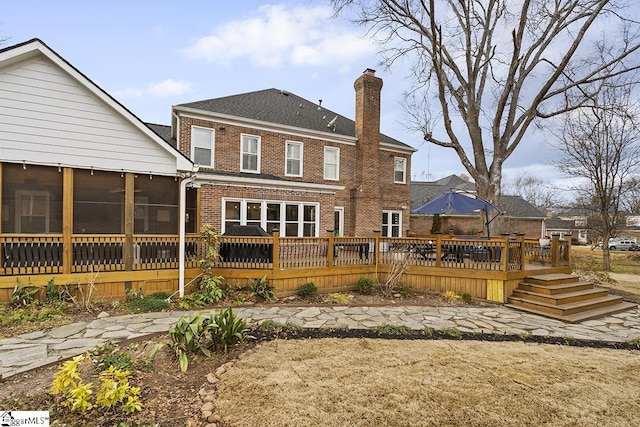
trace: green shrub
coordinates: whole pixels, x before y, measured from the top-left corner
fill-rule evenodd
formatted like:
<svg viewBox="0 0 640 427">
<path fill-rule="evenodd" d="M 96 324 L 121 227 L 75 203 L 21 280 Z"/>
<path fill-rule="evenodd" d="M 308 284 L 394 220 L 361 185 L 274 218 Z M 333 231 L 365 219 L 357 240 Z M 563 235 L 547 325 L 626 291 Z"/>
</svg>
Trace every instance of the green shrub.
<svg viewBox="0 0 640 427">
<path fill-rule="evenodd" d="M 273 291 L 273 286 L 269 282 L 266 276 L 259 279 L 252 279 L 251 282 L 250 287 L 252 294 L 264 300 L 270 301 L 275 299 L 275 295 Z"/>
<path fill-rule="evenodd" d="M 210 352 L 204 344 L 205 332 L 205 317 L 196 313 L 189 318 L 183 317 L 173 326 L 169 329 L 169 333 L 173 348 L 179 363 L 180 371 L 187 371 L 190 355 L 196 352 L 200 352 L 210 357 Z"/>
<path fill-rule="evenodd" d="M 461 296 L 462 301 L 466 303 L 467 304 L 471 304 L 472 302 L 472 298 L 471 294 L 467 293 L 463 293 Z"/>
<path fill-rule="evenodd" d="M 152 312 L 158 312 L 166 309 L 170 307 L 171 303 L 166 299 L 165 293 L 157 293 L 145 297 L 133 299 L 130 300 L 127 305 L 130 310 L 135 313 Z"/>
<path fill-rule="evenodd" d="M 298 291 L 298 295 L 302 297 L 315 296 L 318 292 L 318 290 L 316 286 L 313 282 L 308 282 L 304 284 L 303 284 Z"/>
<path fill-rule="evenodd" d="M 34 295 L 38 292 L 38 288 L 32 287 L 30 283 L 22 284 L 16 279 L 16 285 L 12 294 L 9 301 L 9 305 L 12 307 L 25 307 L 31 305 L 34 301 Z"/>
<path fill-rule="evenodd" d="M 358 288 L 360 293 L 364 294 L 368 294 L 372 293 L 375 287 L 374 281 L 372 279 L 362 276 L 364 277 L 360 277 L 357 283 Z"/>
<path fill-rule="evenodd" d="M 119 409 L 128 414 L 142 410 L 140 399 L 140 388 L 131 386 L 129 382 L 130 371 L 118 369 L 114 366 L 110 366 L 99 375 L 100 387 L 95 397 L 95 403 L 92 403 L 93 389 L 93 383 L 84 383 L 81 374 L 81 365 L 89 359 L 86 353 L 64 363 L 54 376 L 51 388 L 51 395 L 60 395 L 62 399 L 61 404 L 72 410 L 84 413 L 95 408 L 115 412 Z"/>
<path fill-rule="evenodd" d="M 403 296 L 403 297 L 407 297 L 411 292 L 409 287 L 407 286 L 401 286 L 397 288 L 397 292 Z"/>
<path fill-rule="evenodd" d="M 206 328 L 211 336 L 213 346 L 214 350 L 220 348 L 226 351 L 230 345 L 243 340 L 245 335 L 245 331 L 248 327 L 245 319 L 239 318 L 233 312 L 231 308 L 227 308 L 216 315 L 211 314 Z"/>
<path fill-rule="evenodd" d="M 92 357 L 93 360 L 96 364 L 97 369 L 100 371 L 105 371 L 111 366 L 121 370 L 130 370 L 132 363 L 131 357 L 129 353 L 120 351 L 118 346 L 109 341 L 101 346 L 97 346 L 88 352 Z"/>
<path fill-rule="evenodd" d="M 195 292 L 194 297 L 199 302 L 203 304 L 212 304 L 218 302 L 224 295 L 223 290 L 220 288 L 220 284 L 224 278 L 221 276 L 205 275 L 199 283 L 198 290 Z"/>
</svg>

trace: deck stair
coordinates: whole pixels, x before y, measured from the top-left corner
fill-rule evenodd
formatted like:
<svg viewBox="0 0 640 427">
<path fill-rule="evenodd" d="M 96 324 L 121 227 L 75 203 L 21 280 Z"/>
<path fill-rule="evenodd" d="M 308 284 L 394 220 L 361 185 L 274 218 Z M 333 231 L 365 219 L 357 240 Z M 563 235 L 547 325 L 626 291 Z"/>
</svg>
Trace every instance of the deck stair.
<svg viewBox="0 0 640 427">
<path fill-rule="evenodd" d="M 581 281 L 579 277 L 569 274 L 542 274 L 524 278 L 508 300 L 506 306 L 540 315 L 574 323 L 623 311 L 636 307 L 636 304 L 623 301 L 622 297 L 608 294 L 608 290 L 594 286 L 591 282 Z"/>
</svg>

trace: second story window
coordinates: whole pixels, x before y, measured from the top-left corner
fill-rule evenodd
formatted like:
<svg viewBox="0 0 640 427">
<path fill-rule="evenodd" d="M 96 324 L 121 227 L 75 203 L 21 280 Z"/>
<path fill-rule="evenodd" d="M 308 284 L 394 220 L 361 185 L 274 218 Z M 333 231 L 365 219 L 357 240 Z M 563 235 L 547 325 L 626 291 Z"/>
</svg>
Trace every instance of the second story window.
<svg viewBox="0 0 640 427">
<path fill-rule="evenodd" d="M 324 179 L 329 180 L 339 180 L 339 160 L 340 152 L 339 148 L 333 147 L 324 147 Z"/>
<path fill-rule="evenodd" d="M 406 158 L 396 157 L 394 164 L 394 183 L 402 183 L 402 184 L 406 183 Z"/>
<path fill-rule="evenodd" d="M 297 176 L 299 177 L 303 175 L 302 163 L 303 155 L 303 147 L 302 143 L 298 142 L 286 141 L 286 153 L 285 176 Z"/>
<path fill-rule="evenodd" d="M 260 137 L 256 136 L 243 134 L 241 137 L 241 172 L 260 173 Z"/>
<path fill-rule="evenodd" d="M 192 126 L 191 131 L 191 158 L 194 163 L 207 167 L 213 167 L 214 163 L 214 130 L 212 129 Z"/>
</svg>

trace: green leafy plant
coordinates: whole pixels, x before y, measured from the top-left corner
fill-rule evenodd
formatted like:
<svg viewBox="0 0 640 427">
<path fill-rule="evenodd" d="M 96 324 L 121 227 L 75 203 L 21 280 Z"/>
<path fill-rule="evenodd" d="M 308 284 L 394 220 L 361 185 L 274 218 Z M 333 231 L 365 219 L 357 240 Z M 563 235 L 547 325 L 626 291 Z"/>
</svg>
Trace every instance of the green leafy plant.
<svg viewBox="0 0 640 427">
<path fill-rule="evenodd" d="M 109 341 L 104 344 L 96 347 L 88 352 L 92 357 L 93 360 L 96 364 L 96 366 L 99 371 L 103 371 L 107 369 L 111 366 L 121 370 L 126 370 L 130 369 L 132 362 L 131 355 L 126 352 L 120 351 L 119 346 Z"/>
<path fill-rule="evenodd" d="M 461 333 L 458 329 L 451 327 L 450 328 L 446 328 L 442 330 L 442 332 L 443 334 L 453 338 L 459 338 L 461 337 Z"/>
<path fill-rule="evenodd" d="M 375 288 L 375 284 L 373 280 L 369 278 L 362 276 L 364 277 L 360 277 L 357 283 L 358 289 L 360 293 L 364 294 L 368 294 L 372 293 Z"/>
<path fill-rule="evenodd" d="M 463 293 L 461 296 L 461 300 L 467 304 L 471 304 L 473 302 L 471 294 L 467 293 Z"/>
<path fill-rule="evenodd" d="M 72 300 L 72 297 L 67 287 L 65 286 L 59 286 L 54 283 L 54 277 L 47 282 L 45 289 L 45 293 L 47 302 L 51 303 L 56 302 L 67 302 Z"/>
<path fill-rule="evenodd" d="M 631 345 L 638 347 L 640 347 L 640 337 L 638 337 L 636 338 L 631 339 L 627 342 Z"/>
<path fill-rule="evenodd" d="M 130 371 L 120 369 L 111 365 L 99 375 L 100 387 L 95 397 L 95 404 L 93 401 L 93 382 L 85 383 L 82 378 L 80 368 L 89 358 L 88 352 L 63 363 L 62 367 L 55 373 L 50 392 L 55 396 L 60 395 L 62 400 L 61 404 L 73 411 L 86 412 L 95 408 L 114 410 L 120 406 L 124 412 L 129 414 L 141 410 L 142 406 L 140 399 L 140 388 L 131 386 L 129 382 Z"/>
<path fill-rule="evenodd" d="M 32 287 L 30 283 L 22 284 L 16 278 L 16 285 L 12 294 L 9 301 L 9 305 L 12 307 L 23 307 L 31 305 L 34 301 L 34 295 L 38 292 L 38 288 Z"/>
<path fill-rule="evenodd" d="M 52 395 L 61 395 L 63 400 L 62 405 L 67 407 L 72 410 L 76 411 L 85 412 L 94 408 L 91 402 L 92 388 L 92 383 L 84 383 L 80 375 L 79 369 L 81 364 L 87 358 L 86 353 L 75 357 L 71 360 L 64 362 L 60 369 L 54 374 L 54 378 L 50 391 Z"/>
<path fill-rule="evenodd" d="M 172 305 L 168 299 L 170 295 L 164 292 L 159 292 L 147 296 L 137 297 L 129 300 L 127 304 L 128 308 L 134 313 L 151 312 L 158 312 L 168 308 Z"/>
<path fill-rule="evenodd" d="M 194 296 L 200 303 L 207 304 L 211 304 L 217 302 L 222 299 L 224 295 L 223 291 L 220 287 L 220 283 L 222 282 L 223 278 L 222 276 L 207 275 L 202 278 L 199 283 L 197 292 Z"/>
<path fill-rule="evenodd" d="M 286 322 L 283 326 L 283 331 L 291 333 L 301 332 L 305 329 L 302 326 L 292 322 Z"/>
<path fill-rule="evenodd" d="M 274 321 L 270 319 L 268 319 L 263 321 L 259 324 L 258 329 L 264 331 L 272 332 L 276 330 L 281 327 L 281 325 Z"/>
<path fill-rule="evenodd" d="M 140 401 L 140 388 L 131 386 L 129 382 L 130 371 L 118 369 L 114 366 L 110 366 L 107 370 L 101 372 L 100 377 L 101 386 L 96 395 L 96 405 L 106 408 L 112 408 L 121 403 L 124 412 L 128 414 L 142 410 L 142 405 Z"/>
<path fill-rule="evenodd" d="M 301 285 L 301 286 L 298 291 L 298 295 L 304 298 L 305 297 L 313 296 L 317 294 L 318 290 L 316 286 L 313 282 L 308 282 Z"/>
<path fill-rule="evenodd" d="M 211 314 L 206 328 L 212 338 L 213 349 L 221 348 L 226 352 L 229 346 L 244 339 L 247 326 L 246 320 L 237 316 L 230 307 L 217 314 Z"/>
<path fill-rule="evenodd" d="M 205 327 L 208 325 L 205 323 L 206 317 L 196 313 L 189 317 L 182 317 L 175 325 L 170 328 L 169 333 L 173 348 L 177 358 L 180 370 L 184 372 L 188 369 L 190 355 L 196 352 L 200 352 L 210 357 L 210 352 L 203 343 L 206 332 Z"/>
<path fill-rule="evenodd" d="M 428 337 L 432 337 L 435 333 L 435 329 L 432 327 L 426 326 L 421 330 L 421 334 Z"/>
<path fill-rule="evenodd" d="M 263 276 L 262 278 L 258 279 L 251 279 L 250 287 L 252 294 L 264 300 L 270 301 L 275 299 L 274 289 L 272 285 L 268 282 L 267 276 Z"/>
<path fill-rule="evenodd" d="M 413 334 L 413 330 L 409 327 L 402 325 L 398 325 L 384 324 L 376 327 L 376 331 L 381 334 L 396 335 L 409 335 Z"/>
</svg>

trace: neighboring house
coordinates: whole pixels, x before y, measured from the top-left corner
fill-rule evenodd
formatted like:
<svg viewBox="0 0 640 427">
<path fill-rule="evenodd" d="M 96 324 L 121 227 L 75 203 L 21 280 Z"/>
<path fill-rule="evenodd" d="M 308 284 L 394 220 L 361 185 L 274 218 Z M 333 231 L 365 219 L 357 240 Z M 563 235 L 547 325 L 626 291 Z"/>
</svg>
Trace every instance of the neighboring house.
<svg viewBox="0 0 640 427">
<path fill-rule="evenodd" d="M 513 233 L 517 232 L 524 233 L 527 238 L 539 238 L 544 236 L 544 229 L 545 215 L 532 205 L 519 196 L 508 196 L 502 195 L 497 206 L 504 213 L 495 219 L 497 232 Z M 411 206 L 413 210 L 422 204 L 452 189 L 472 195 L 475 193 L 475 185 L 455 175 L 451 175 L 436 181 L 426 182 L 411 181 Z M 451 231 L 456 234 L 476 234 L 483 231 L 486 219 L 478 213 L 473 214 L 441 215 L 440 231 L 444 233 Z M 417 235 L 431 234 L 433 215 L 411 214 L 411 233 Z M 494 211 L 489 213 L 490 220 L 498 213 Z"/>
<path fill-rule="evenodd" d="M 576 219 L 569 220 L 552 217 L 554 218 L 549 218 L 545 221 L 546 235 L 550 236 L 557 233 L 562 239 L 566 236 L 571 236 L 574 241 L 581 244 L 587 244 L 587 229 L 576 227 Z"/>
<path fill-rule="evenodd" d="M 176 139 L 179 150 L 199 165 L 198 179 L 200 207 L 200 224 L 210 223 L 224 234 L 233 225 L 259 225 L 269 233 L 277 229 L 283 237 L 323 236 L 329 229 L 342 236 L 370 236 L 376 230 L 387 236 L 403 236 L 409 227 L 411 155 L 416 149 L 380 133 L 380 101 L 382 81 L 368 68 L 355 82 L 355 121 L 337 114 L 318 103 L 311 102 L 284 90 L 270 89 L 189 103 L 173 106 L 170 138 Z"/>
</svg>

